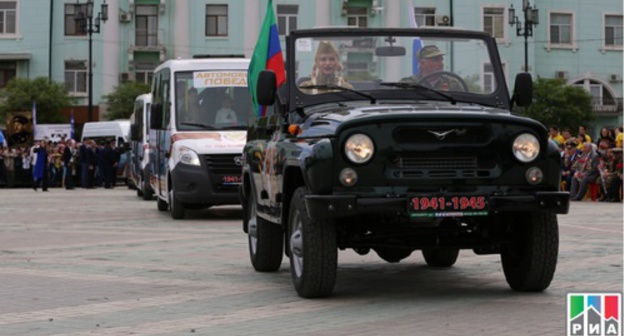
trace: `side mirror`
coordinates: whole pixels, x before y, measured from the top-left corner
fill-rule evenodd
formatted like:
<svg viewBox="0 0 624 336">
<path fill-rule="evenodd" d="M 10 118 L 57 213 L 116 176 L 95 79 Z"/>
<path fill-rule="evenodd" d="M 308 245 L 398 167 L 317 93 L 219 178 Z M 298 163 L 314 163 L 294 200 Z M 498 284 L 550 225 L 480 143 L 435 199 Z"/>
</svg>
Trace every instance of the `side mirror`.
<svg viewBox="0 0 624 336">
<path fill-rule="evenodd" d="M 162 104 L 158 103 L 159 104 L 152 104 L 151 106 L 150 121 L 150 128 L 153 129 L 161 129 L 163 124 L 162 119 Z"/>
<path fill-rule="evenodd" d="M 400 46 L 384 46 L 380 47 L 375 48 L 375 55 L 378 56 L 386 57 L 397 56 L 402 56 L 406 55 L 406 50 L 404 47 Z"/>
<path fill-rule="evenodd" d="M 533 92 L 533 83 L 532 78 L 530 73 L 518 73 L 515 79 L 514 90 L 512 98 L 516 105 L 522 107 L 527 107 L 531 105 L 533 98 L 532 96 Z"/>
<path fill-rule="evenodd" d="M 259 104 L 267 106 L 269 105 L 273 105 L 275 101 L 275 97 L 277 89 L 276 84 L 277 82 L 275 73 L 271 70 L 264 70 L 260 72 L 257 83 L 256 92 L 257 99 Z"/>
<path fill-rule="evenodd" d="M 133 141 L 138 141 L 139 139 L 139 135 L 138 128 L 136 124 L 134 124 L 130 126 L 130 140 Z"/>
</svg>

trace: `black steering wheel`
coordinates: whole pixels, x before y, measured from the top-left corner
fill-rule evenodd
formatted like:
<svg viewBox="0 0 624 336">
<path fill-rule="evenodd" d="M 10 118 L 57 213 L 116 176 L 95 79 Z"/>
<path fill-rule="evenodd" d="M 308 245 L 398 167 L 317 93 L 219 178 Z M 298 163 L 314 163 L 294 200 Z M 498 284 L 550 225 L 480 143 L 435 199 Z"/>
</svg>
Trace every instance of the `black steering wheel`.
<svg viewBox="0 0 624 336">
<path fill-rule="evenodd" d="M 423 77 L 419 79 L 417 83 L 421 85 L 428 86 L 430 86 L 428 79 L 435 77 L 448 77 L 456 79 L 461 85 L 463 90 L 468 93 L 468 87 L 464 80 L 458 75 L 452 72 L 443 70 L 439 70 L 441 71 L 436 71 L 423 76 Z"/>
</svg>

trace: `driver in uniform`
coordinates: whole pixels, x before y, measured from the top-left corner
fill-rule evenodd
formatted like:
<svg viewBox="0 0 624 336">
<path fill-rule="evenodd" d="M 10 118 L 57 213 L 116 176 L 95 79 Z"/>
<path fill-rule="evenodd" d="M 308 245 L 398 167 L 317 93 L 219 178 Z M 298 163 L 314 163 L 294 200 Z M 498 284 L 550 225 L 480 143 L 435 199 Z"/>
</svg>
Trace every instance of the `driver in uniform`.
<svg viewBox="0 0 624 336">
<path fill-rule="evenodd" d="M 444 70 L 444 55 L 436 45 L 428 45 L 422 47 L 416 54 L 419 64 L 419 73 L 402 79 L 401 82 L 416 83 L 424 85 L 431 88 L 443 91 L 465 91 L 464 87 L 459 80 L 443 73 L 439 75 L 427 75 Z"/>
</svg>

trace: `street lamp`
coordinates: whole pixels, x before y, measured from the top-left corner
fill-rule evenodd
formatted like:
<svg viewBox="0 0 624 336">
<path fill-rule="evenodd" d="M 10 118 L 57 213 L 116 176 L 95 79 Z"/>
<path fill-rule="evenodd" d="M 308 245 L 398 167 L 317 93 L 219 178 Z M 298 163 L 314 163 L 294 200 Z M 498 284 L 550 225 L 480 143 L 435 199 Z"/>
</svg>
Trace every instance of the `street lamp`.
<svg viewBox="0 0 624 336">
<path fill-rule="evenodd" d="M 100 33 L 100 21 L 105 22 L 108 20 L 108 4 L 106 4 L 106 0 L 101 4 L 101 9 L 95 18 L 95 22 L 93 21 L 94 15 L 93 16 L 94 4 L 93 0 L 87 0 L 86 5 L 86 13 L 83 12 L 83 4 L 79 4 L 79 0 L 76 0 L 74 15 L 75 15 L 74 19 L 79 26 L 88 34 L 88 48 L 89 53 L 88 60 L 88 121 L 93 121 L 93 83 L 92 60 L 92 33 Z"/>
<path fill-rule="evenodd" d="M 525 62 L 524 71 L 528 73 L 528 37 L 533 37 L 533 26 L 539 24 L 539 15 L 538 10 L 535 5 L 532 8 L 528 0 L 523 0 L 522 10 L 524 13 L 524 27 L 515 14 L 515 10 L 512 3 L 508 11 L 509 21 L 510 26 L 516 25 L 516 32 L 517 36 L 524 36 L 524 40 Z"/>
</svg>

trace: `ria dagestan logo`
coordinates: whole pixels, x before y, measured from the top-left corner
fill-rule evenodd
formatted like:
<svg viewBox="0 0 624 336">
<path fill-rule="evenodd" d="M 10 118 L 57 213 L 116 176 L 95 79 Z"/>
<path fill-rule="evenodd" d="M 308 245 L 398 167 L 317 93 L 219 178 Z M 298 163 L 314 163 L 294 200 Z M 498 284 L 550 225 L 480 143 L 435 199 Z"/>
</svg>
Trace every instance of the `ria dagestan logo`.
<svg viewBox="0 0 624 336">
<path fill-rule="evenodd" d="M 567 336 L 622 336 L 622 317 L 621 293 L 567 293 Z"/>
</svg>

